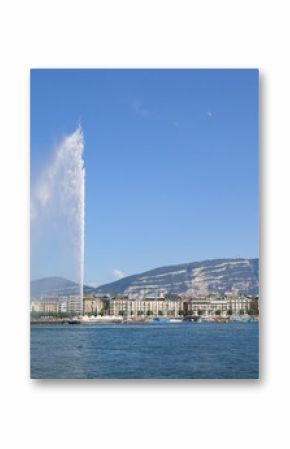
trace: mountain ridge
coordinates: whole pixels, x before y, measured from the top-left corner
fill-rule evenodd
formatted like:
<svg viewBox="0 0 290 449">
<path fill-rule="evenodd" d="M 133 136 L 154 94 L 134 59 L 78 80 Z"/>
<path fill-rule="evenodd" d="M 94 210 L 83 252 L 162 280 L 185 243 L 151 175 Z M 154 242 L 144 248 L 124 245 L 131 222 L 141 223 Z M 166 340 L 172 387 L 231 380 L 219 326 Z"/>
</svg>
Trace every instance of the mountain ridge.
<svg viewBox="0 0 290 449">
<path fill-rule="evenodd" d="M 119 280 L 106 284 L 100 286 L 95 289 L 96 293 L 141 295 L 148 294 L 155 294 L 159 290 L 165 290 L 169 292 L 180 294 L 185 293 L 197 294 L 224 293 L 237 290 L 245 294 L 250 294 L 257 295 L 259 290 L 259 258 L 221 258 L 219 259 L 207 259 L 202 261 L 180 264 L 163 266 L 137 274 L 125 277 Z"/>
<path fill-rule="evenodd" d="M 112 296 L 119 294 L 128 294 L 134 297 L 140 296 L 157 294 L 163 291 L 180 294 L 190 294 L 195 295 L 216 293 L 221 294 L 228 292 L 238 291 L 243 294 L 253 295 L 257 295 L 259 291 L 259 258 L 221 258 L 219 259 L 208 259 L 201 261 L 170 265 L 155 268 L 141 273 L 128 276 L 110 283 L 104 284 L 95 288 L 85 285 L 84 290 L 85 294 L 95 293 L 102 294 L 108 294 Z M 77 292 L 78 286 L 75 282 L 56 276 L 31 281 L 31 296 L 73 294 Z"/>
<path fill-rule="evenodd" d="M 56 276 L 50 276 L 52 277 L 47 277 L 39 279 L 31 280 L 30 283 L 30 293 L 31 297 L 35 296 L 56 295 L 54 296 L 63 295 L 68 295 L 75 294 L 79 292 L 79 285 L 75 282 L 62 277 Z M 89 286 L 84 286 L 84 293 L 90 293 L 95 289 Z"/>
</svg>

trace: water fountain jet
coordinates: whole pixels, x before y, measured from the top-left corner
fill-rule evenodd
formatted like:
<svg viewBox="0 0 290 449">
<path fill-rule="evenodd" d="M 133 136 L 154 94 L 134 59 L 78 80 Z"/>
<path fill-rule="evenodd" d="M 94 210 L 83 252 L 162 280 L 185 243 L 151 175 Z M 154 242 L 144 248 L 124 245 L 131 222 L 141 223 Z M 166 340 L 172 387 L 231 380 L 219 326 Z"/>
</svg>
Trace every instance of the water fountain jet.
<svg viewBox="0 0 290 449">
<path fill-rule="evenodd" d="M 53 159 L 42 175 L 39 182 L 33 191 L 31 201 L 32 239 L 44 258 L 51 257 L 54 263 L 50 269 L 57 269 L 59 274 L 66 273 L 68 277 L 75 281 L 79 290 L 69 303 L 70 310 L 78 314 L 83 314 L 84 254 L 85 208 L 85 174 L 83 154 L 84 150 L 84 138 L 82 129 L 79 124 L 77 128 L 72 134 L 65 137 L 57 147 Z"/>
</svg>

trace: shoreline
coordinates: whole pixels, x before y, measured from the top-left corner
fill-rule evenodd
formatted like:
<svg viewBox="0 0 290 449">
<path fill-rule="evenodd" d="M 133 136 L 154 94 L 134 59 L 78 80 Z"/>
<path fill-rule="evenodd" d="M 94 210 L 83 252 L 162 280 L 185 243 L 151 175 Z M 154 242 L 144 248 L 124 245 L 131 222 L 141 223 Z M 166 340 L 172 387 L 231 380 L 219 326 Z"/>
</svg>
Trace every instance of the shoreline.
<svg viewBox="0 0 290 449">
<path fill-rule="evenodd" d="M 211 323 L 226 324 L 236 322 L 242 323 L 255 322 L 259 322 L 259 317 L 252 317 L 248 319 L 193 319 L 182 319 L 178 320 L 170 321 L 170 319 L 156 320 L 122 320 L 114 318 L 110 319 L 89 320 L 73 319 L 36 319 L 30 320 L 30 325 L 42 324 L 77 325 L 95 325 L 112 324 L 129 325 L 160 324 L 194 324 Z"/>
</svg>

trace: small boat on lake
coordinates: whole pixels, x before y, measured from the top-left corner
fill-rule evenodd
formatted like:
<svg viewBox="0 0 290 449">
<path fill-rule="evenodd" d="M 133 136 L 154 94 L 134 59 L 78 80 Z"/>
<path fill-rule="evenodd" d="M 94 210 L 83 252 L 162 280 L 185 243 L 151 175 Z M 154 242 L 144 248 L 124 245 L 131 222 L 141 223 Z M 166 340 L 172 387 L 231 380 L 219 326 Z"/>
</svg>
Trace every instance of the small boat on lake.
<svg viewBox="0 0 290 449">
<path fill-rule="evenodd" d="M 170 320 L 165 318 L 155 317 L 150 320 L 149 319 L 149 323 L 154 324 L 165 324 L 170 322 Z"/>
</svg>

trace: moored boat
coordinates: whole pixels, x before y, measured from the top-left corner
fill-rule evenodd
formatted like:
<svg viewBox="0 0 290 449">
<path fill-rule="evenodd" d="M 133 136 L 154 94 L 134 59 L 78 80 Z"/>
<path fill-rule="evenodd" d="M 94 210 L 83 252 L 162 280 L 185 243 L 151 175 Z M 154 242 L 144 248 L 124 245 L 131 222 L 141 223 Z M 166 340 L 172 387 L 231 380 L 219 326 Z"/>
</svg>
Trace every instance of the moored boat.
<svg viewBox="0 0 290 449">
<path fill-rule="evenodd" d="M 155 317 L 150 320 L 149 319 L 149 323 L 156 324 L 162 324 L 169 323 L 170 321 L 170 320 L 166 318 Z"/>
</svg>

